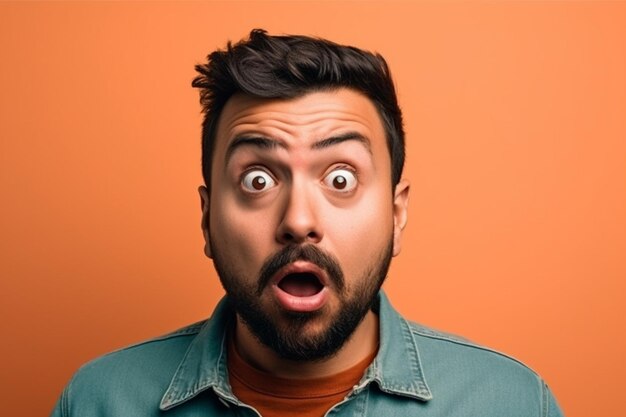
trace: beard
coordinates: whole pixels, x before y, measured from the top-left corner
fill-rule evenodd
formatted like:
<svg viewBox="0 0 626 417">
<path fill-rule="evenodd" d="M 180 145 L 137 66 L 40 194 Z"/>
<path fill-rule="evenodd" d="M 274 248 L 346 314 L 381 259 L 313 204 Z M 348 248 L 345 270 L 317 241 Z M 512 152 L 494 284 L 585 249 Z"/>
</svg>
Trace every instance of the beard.
<svg viewBox="0 0 626 417">
<path fill-rule="evenodd" d="M 257 340 L 274 351 L 280 358 L 296 361 L 317 361 L 328 358 L 336 354 L 354 332 L 371 308 L 386 277 L 391 261 L 393 244 L 391 239 L 379 258 L 373 260 L 362 275 L 355 278 L 351 288 L 346 286 L 343 272 L 338 262 L 333 256 L 310 244 L 286 246 L 266 260 L 254 285 L 245 285 L 245 277 L 238 277 L 216 248 L 212 246 L 213 261 L 221 282 L 228 296 L 229 303 Z M 261 295 L 275 273 L 285 266 L 298 260 L 304 260 L 315 264 L 326 272 L 339 300 L 339 308 L 330 317 L 324 317 L 325 308 L 312 312 L 279 311 L 279 319 L 275 318 L 261 303 Z M 307 333 L 307 328 L 324 319 L 326 324 L 321 331 Z"/>
</svg>

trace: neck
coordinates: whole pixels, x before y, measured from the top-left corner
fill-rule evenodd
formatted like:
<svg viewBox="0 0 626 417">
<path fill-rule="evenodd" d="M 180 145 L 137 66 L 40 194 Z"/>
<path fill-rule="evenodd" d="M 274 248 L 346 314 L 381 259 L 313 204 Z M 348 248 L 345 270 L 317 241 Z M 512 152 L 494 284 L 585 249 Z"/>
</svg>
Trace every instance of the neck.
<svg viewBox="0 0 626 417">
<path fill-rule="evenodd" d="M 330 376 L 350 368 L 370 356 L 378 349 L 379 335 L 378 316 L 370 310 L 353 333 L 336 354 L 322 360 L 310 361 L 298 361 L 288 360 L 280 357 L 271 349 L 260 342 L 250 331 L 243 321 L 237 315 L 234 337 L 235 347 L 242 358 L 251 365 L 260 370 L 282 378 L 291 379 L 309 379 Z"/>
</svg>

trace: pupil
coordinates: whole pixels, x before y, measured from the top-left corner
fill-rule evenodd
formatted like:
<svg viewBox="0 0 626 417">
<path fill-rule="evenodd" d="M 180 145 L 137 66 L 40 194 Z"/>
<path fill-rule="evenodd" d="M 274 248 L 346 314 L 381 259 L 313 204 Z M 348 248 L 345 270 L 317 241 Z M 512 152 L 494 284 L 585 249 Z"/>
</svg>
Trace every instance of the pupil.
<svg viewBox="0 0 626 417">
<path fill-rule="evenodd" d="M 262 190 L 265 186 L 266 182 L 265 178 L 261 177 L 262 176 L 258 176 L 253 179 L 252 184 L 253 188 L 257 190 Z"/>
<path fill-rule="evenodd" d="M 344 176 L 338 176 L 334 178 L 333 182 L 333 186 L 338 189 L 342 189 L 346 187 L 346 184 L 347 182 Z"/>
</svg>

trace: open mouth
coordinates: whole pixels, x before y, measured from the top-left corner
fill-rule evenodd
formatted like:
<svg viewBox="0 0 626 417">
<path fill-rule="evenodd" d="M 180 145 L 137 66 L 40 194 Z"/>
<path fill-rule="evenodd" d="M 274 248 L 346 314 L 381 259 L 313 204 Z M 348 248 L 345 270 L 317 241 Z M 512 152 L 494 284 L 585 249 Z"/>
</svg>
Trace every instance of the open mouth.
<svg viewBox="0 0 626 417">
<path fill-rule="evenodd" d="M 286 275 L 279 281 L 277 285 L 280 289 L 289 294 L 296 297 L 310 297 L 320 292 L 324 287 L 317 276 L 310 272 L 299 272 L 297 273 L 291 273 Z"/>
<path fill-rule="evenodd" d="M 325 305 L 328 300 L 330 292 L 327 286 L 328 280 L 325 271 L 321 269 L 316 265 L 306 261 L 297 261 L 283 268 L 274 278 L 273 291 L 274 298 L 282 308 L 288 311 L 303 312 L 311 312 L 319 310 Z"/>
</svg>

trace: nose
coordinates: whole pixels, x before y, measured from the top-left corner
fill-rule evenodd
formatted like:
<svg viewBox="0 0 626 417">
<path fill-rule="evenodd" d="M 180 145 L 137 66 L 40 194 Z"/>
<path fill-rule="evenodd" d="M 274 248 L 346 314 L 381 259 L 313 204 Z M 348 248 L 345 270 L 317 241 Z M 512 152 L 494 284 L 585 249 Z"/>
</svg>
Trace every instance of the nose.
<svg viewBox="0 0 626 417">
<path fill-rule="evenodd" d="M 317 209 L 319 202 L 312 193 L 312 190 L 307 190 L 306 186 L 298 186 L 294 184 L 286 197 L 280 223 L 276 232 L 276 238 L 279 243 L 286 244 L 319 243 L 323 237 L 323 232 L 319 218 L 319 213 Z"/>
</svg>

